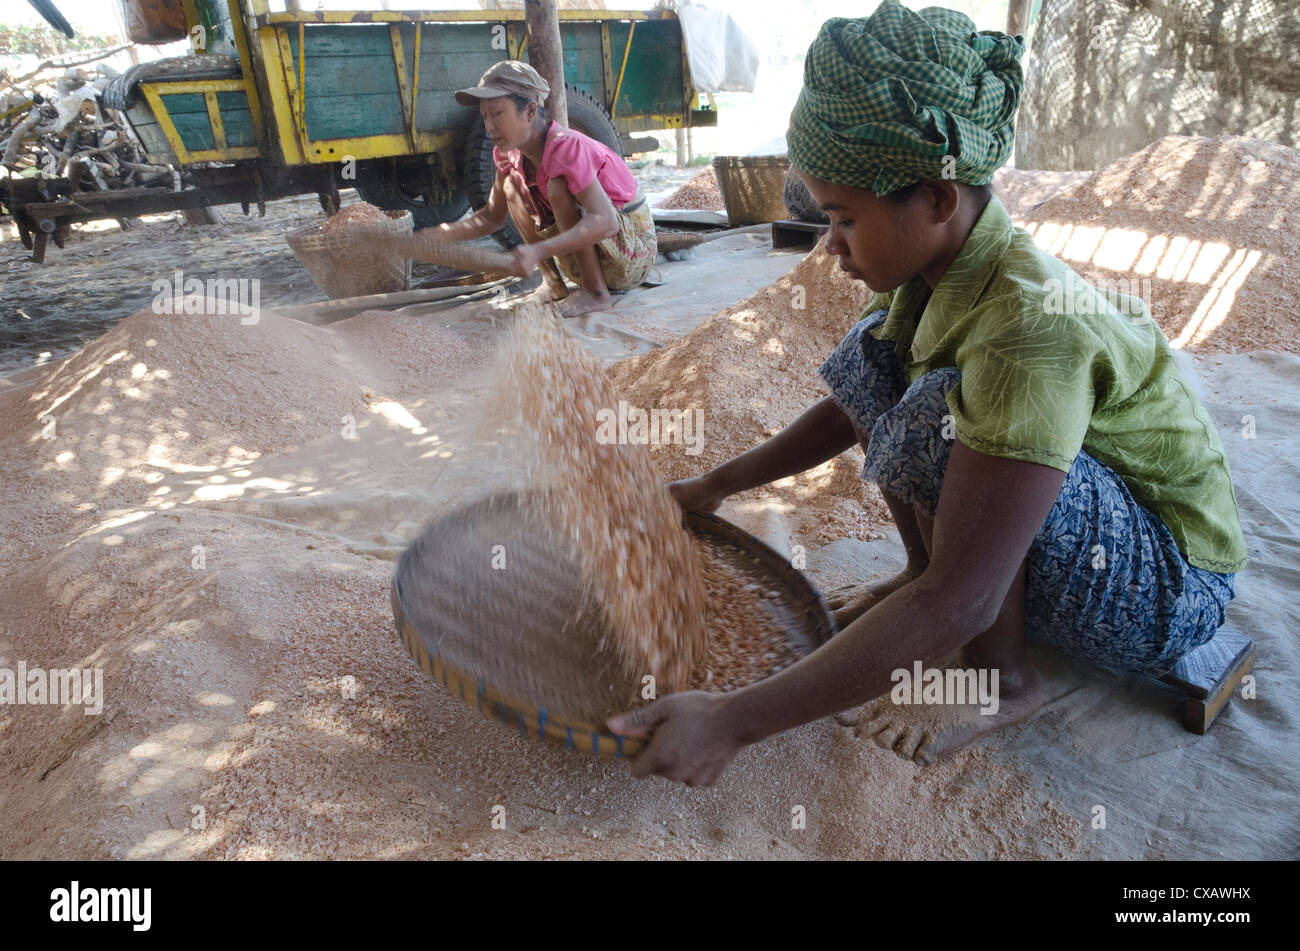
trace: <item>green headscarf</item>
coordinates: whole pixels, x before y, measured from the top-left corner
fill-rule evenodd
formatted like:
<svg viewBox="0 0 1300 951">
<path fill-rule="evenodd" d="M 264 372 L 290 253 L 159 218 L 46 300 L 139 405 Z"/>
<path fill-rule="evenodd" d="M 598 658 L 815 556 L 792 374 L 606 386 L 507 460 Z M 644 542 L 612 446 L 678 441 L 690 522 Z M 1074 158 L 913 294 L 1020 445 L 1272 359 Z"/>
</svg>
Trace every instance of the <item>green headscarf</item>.
<svg viewBox="0 0 1300 951">
<path fill-rule="evenodd" d="M 803 88 L 791 116 L 787 138 L 789 158 L 795 167 L 830 183 L 871 189 L 878 197 L 919 180 L 949 178 L 975 185 L 985 185 L 1009 156 L 1013 144 L 1015 115 L 1024 81 L 1019 64 L 1022 39 L 993 31 L 976 32 L 974 21 L 955 11 L 933 7 L 914 13 L 895 0 L 884 0 L 870 17 L 859 19 L 833 18 L 824 24 L 807 54 Z"/>
</svg>

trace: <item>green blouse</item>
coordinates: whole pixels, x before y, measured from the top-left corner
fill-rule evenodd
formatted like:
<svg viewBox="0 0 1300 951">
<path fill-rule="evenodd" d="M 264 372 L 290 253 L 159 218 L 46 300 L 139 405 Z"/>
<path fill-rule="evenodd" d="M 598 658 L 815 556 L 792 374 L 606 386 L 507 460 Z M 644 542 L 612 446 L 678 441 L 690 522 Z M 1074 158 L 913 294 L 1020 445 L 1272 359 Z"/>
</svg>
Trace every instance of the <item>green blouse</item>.
<svg viewBox="0 0 1300 951">
<path fill-rule="evenodd" d="M 1029 233 L 1014 226 L 997 197 L 991 199 L 954 262 L 933 291 L 919 275 L 889 294 L 874 295 L 866 313 L 887 308 L 888 318 L 872 335 L 893 342 L 910 382 L 933 369 L 956 365 L 963 376 L 947 397 L 958 439 L 970 448 L 989 455 L 1037 463 L 1066 471 L 1081 449 L 1119 474 L 1139 504 L 1163 520 L 1189 564 L 1220 573 L 1238 572 L 1246 563 L 1245 545 L 1224 450 L 1208 414 L 1177 371 L 1168 342 L 1141 299 L 1099 289 L 1087 283 L 1060 260 L 1040 250 Z"/>
</svg>

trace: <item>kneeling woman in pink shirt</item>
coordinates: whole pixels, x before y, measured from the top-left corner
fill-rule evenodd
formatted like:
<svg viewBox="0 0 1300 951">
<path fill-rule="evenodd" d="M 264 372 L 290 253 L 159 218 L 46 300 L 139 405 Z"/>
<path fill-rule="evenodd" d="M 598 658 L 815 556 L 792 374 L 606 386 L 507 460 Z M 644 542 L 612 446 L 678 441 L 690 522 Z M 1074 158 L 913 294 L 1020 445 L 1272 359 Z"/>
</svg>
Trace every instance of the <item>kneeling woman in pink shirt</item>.
<svg viewBox="0 0 1300 951">
<path fill-rule="evenodd" d="M 421 232 L 422 237 L 444 240 L 466 240 L 492 233 L 504 225 L 508 214 L 526 243 L 515 249 L 518 276 L 527 277 L 554 257 L 561 273 L 582 288 L 565 298 L 559 309 L 564 316 L 577 316 L 609 306 L 611 290 L 624 290 L 639 286 L 656 259 L 657 246 L 652 216 L 632 174 L 621 157 L 605 145 L 547 118 L 542 105 L 550 86 L 532 67 L 515 60 L 498 62 L 484 74 L 478 85 L 455 93 L 461 105 L 479 105 L 488 136 L 493 140 L 497 176 L 486 205 L 467 219 Z M 553 297 L 567 294 L 562 281 L 553 273 L 547 275 Z"/>
</svg>

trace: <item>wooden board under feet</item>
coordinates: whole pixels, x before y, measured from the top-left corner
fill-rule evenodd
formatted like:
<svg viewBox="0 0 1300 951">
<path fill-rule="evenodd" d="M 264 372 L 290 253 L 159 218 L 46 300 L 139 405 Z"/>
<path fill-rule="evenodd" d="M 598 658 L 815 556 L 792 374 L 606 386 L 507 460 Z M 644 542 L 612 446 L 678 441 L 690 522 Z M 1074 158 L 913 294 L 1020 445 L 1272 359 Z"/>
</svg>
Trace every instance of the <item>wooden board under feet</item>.
<svg viewBox="0 0 1300 951">
<path fill-rule="evenodd" d="M 1175 687 L 1186 695 L 1181 713 L 1183 722 L 1188 730 L 1204 735 L 1226 706 L 1243 678 L 1254 668 L 1255 648 L 1252 640 L 1239 630 L 1223 626 L 1210 641 L 1185 655 L 1170 673 L 1161 678 L 1163 682 Z"/>
</svg>

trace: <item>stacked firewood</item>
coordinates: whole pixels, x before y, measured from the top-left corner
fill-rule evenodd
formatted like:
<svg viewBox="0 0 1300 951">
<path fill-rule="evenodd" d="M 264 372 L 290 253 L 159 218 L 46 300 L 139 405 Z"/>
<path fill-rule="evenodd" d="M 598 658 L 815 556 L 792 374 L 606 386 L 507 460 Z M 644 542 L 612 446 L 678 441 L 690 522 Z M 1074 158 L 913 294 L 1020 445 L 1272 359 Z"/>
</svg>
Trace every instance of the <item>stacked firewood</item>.
<svg viewBox="0 0 1300 951">
<path fill-rule="evenodd" d="M 69 177 L 83 190 L 111 190 L 142 185 L 170 183 L 179 186 L 174 169 L 149 163 L 120 113 L 103 107 L 100 96 L 117 71 L 103 63 L 90 68 L 48 63 L 34 71 L 13 78 L 0 70 L 0 164 L 13 176 Z"/>
</svg>

